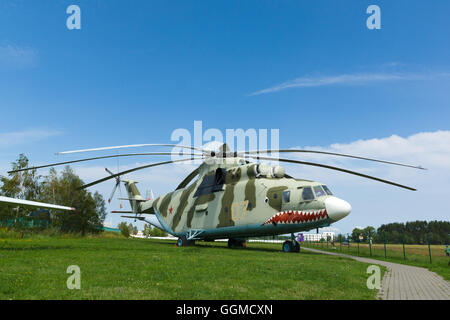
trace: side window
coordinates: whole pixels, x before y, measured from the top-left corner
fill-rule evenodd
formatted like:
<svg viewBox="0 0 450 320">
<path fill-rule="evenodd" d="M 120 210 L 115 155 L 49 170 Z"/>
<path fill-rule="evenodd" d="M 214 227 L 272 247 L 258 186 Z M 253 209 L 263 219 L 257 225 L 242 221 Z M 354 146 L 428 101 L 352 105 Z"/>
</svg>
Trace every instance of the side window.
<svg viewBox="0 0 450 320">
<path fill-rule="evenodd" d="M 322 188 L 319 186 L 314 186 L 314 190 L 316 197 L 318 197 L 325 196 L 326 195 Z"/>
<path fill-rule="evenodd" d="M 221 191 L 224 183 L 225 183 L 226 174 L 226 170 L 224 169 L 218 168 L 215 173 L 216 174 L 211 174 L 207 176 L 205 176 L 203 180 L 197 189 L 194 195 L 194 197 L 213 193 L 214 192 Z"/>
<path fill-rule="evenodd" d="M 284 191 L 282 195 L 283 195 L 283 202 L 287 203 L 290 202 L 290 191 Z"/>
<path fill-rule="evenodd" d="M 303 189 L 302 196 L 303 200 L 312 200 L 314 199 L 314 195 L 311 187 L 304 187 Z"/>
</svg>

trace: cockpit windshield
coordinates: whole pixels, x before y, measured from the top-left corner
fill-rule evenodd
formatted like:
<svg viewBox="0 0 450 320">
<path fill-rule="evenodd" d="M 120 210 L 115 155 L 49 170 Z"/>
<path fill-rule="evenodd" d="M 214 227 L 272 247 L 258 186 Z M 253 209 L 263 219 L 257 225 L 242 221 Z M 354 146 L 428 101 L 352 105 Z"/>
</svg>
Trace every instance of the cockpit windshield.
<svg viewBox="0 0 450 320">
<path fill-rule="evenodd" d="M 329 188 L 325 185 L 322 185 L 322 187 L 327 194 L 327 195 L 331 195 L 329 196 L 333 195 L 333 194 Z"/>
<path fill-rule="evenodd" d="M 313 189 L 314 187 L 314 191 L 317 198 L 323 196 L 327 195 L 326 194 L 323 189 L 319 186 L 314 186 Z"/>
<path fill-rule="evenodd" d="M 312 191 L 311 187 L 304 187 L 302 192 L 302 196 L 303 200 L 314 200 L 314 195 Z"/>
</svg>

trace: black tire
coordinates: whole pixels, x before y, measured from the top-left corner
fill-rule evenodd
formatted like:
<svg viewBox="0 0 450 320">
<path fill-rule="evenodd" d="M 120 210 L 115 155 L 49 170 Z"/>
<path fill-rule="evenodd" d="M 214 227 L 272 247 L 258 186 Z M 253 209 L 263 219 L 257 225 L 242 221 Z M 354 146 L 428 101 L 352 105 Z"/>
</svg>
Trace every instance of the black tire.
<svg viewBox="0 0 450 320">
<path fill-rule="evenodd" d="M 177 246 L 182 247 L 187 246 L 191 246 L 195 244 L 195 241 L 193 240 L 187 240 L 186 236 L 180 236 L 182 237 L 178 238 L 177 242 Z"/>
<path fill-rule="evenodd" d="M 230 238 L 228 241 L 228 247 L 231 248 L 239 248 L 246 247 L 246 243 L 245 239 L 236 239 Z"/>
<path fill-rule="evenodd" d="M 285 252 L 292 252 L 292 242 L 290 241 L 285 241 L 282 246 L 282 251 Z"/>
</svg>

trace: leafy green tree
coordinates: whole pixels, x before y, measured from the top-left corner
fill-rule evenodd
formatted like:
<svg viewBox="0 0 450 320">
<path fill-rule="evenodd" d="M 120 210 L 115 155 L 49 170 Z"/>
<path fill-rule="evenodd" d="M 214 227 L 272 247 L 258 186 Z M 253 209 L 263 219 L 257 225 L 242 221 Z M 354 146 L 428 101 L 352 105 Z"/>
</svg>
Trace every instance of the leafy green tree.
<svg viewBox="0 0 450 320">
<path fill-rule="evenodd" d="M 128 225 L 128 229 L 130 234 L 135 235 L 138 233 L 138 230 L 136 226 L 133 226 L 130 222 Z"/>
<path fill-rule="evenodd" d="M 36 170 L 21 171 L 0 177 L 1 186 L 0 193 L 5 196 L 28 200 L 32 200 L 73 207 L 77 210 L 70 212 L 51 209 L 51 222 L 53 226 L 58 228 L 64 232 L 77 232 L 83 235 L 88 232 L 93 233 L 101 231 L 106 214 L 105 203 L 101 195 L 96 191 L 93 196 L 89 191 L 80 188 L 84 183 L 73 171 L 68 165 L 59 176 L 56 170 L 52 168 L 47 176 L 36 175 Z M 18 217 L 24 218 L 28 218 L 29 213 L 37 210 L 34 208 L 28 208 L 23 206 L 11 205 L 0 205 L 0 216 L 7 217 L 14 217 L 17 225 Z M 25 155 L 21 154 L 16 161 L 12 163 L 12 170 L 24 169 L 28 167 L 29 161 Z"/>
<path fill-rule="evenodd" d="M 35 170 L 31 170 L 27 171 L 23 171 L 14 173 L 9 173 L 8 176 L 0 176 L 1 187 L 0 188 L 0 194 L 4 196 L 9 197 L 27 200 L 35 200 L 39 199 L 40 191 L 40 186 L 39 181 L 41 176 L 37 175 Z M 0 215 L 3 216 L 15 217 L 15 218 L 27 216 L 33 209 L 22 207 L 17 211 L 17 205 L 1 204 L 0 207 Z M 17 160 L 11 163 L 12 171 L 27 168 L 29 163 L 28 159 L 24 154 L 20 154 Z"/>
<path fill-rule="evenodd" d="M 130 237 L 130 232 L 129 227 L 126 222 L 122 222 L 118 224 L 118 228 L 121 232 L 123 236 L 127 238 Z"/>
<path fill-rule="evenodd" d="M 353 242 L 358 242 L 360 241 L 359 238 L 360 235 L 363 235 L 364 239 L 363 241 L 364 241 L 368 238 L 364 237 L 364 231 L 363 229 L 355 228 L 352 231 L 351 238 Z"/>
<path fill-rule="evenodd" d="M 53 215 L 52 219 L 54 224 L 60 227 L 63 232 L 78 232 L 82 234 L 98 232 L 102 230 L 103 222 L 106 216 L 106 212 L 105 203 L 102 196 L 97 192 L 92 195 L 91 192 L 81 188 L 84 183 L 73 171 L 69 166 L 66 166 L 59 177 L 54 169 L 51 169 L 49 175 L 45 177 L 42 184 L 41 197 L 41 201 L 74 207 L 75 212 L 60 211 Z"/>
<path fill-rule="evenodd" d="M 369 226 L 363 229 L 363 236 L 365 240 L 366 238 L 368 242 L 371 238 L 373 242 L 374 237 L 376 237 L 376 229 L 374 227 L 370 226 Z"/>
<path fill-rule="evenodd" d="M 146 238 L 147 237 L 151 236 L 151 226 L 149 224 L 145 224 L 144 227 L 143 234 Z"/>
</svg>

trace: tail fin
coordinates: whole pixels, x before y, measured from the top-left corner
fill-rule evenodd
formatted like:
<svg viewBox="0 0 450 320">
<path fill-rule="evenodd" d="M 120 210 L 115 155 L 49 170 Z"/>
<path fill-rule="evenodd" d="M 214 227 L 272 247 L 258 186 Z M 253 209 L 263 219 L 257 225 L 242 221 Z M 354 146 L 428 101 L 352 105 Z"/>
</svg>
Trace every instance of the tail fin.
<svg viewBox="0 0 450 320">
<path fill-rule="evenodd" d="M 139 213 L 141 210 L 140 206 L 140 202 L 145 201 L 145 200 L 141 195 L 136 186 L 137 182 L 130 180 L 123 180 L 128 196 L 132 210 L 133 213 Z"/>
</svg>

